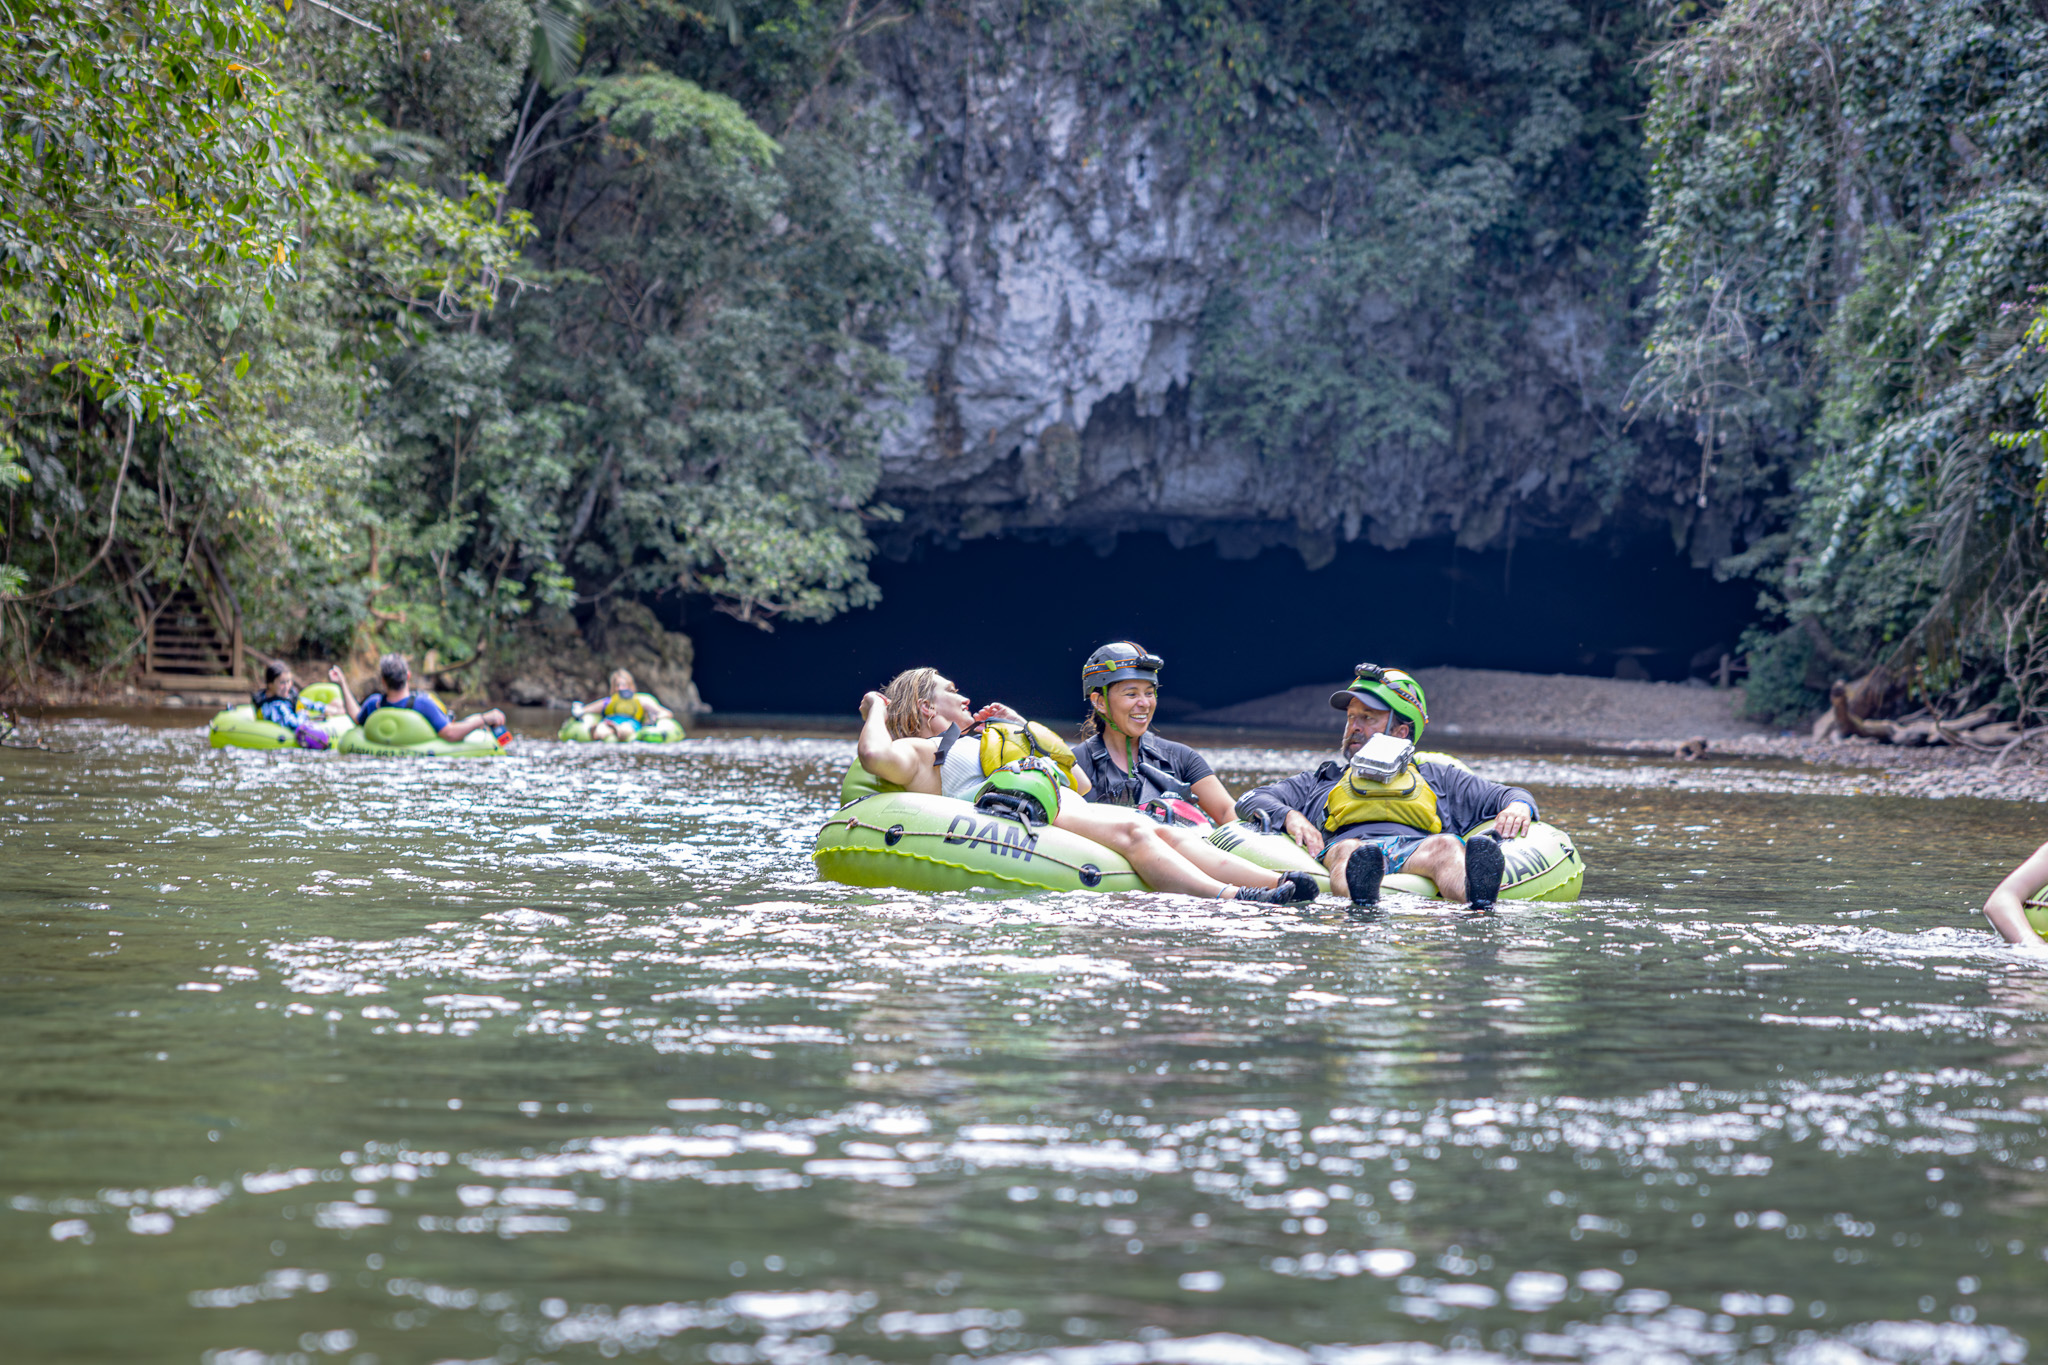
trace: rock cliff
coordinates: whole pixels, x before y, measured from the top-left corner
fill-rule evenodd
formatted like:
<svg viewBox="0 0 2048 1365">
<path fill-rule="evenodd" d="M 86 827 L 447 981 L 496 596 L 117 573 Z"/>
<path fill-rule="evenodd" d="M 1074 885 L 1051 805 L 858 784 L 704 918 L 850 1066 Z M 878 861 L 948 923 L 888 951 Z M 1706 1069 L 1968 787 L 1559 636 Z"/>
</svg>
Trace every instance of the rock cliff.
<svg viewBox="0 0 2048 1365">
<path fill-rule="evenodd" d="M 1173 113 L 1134 113 L 1117 82 L 1058 42 L 987 43 L 971 25 L 936 10 L 893 31 L 866 52 L 872 89 L 925 151 L 921 185 L 936 207 L 941 232 L 928 270 L 945 299 L 895 345 L 918 388 L 886 442 L 882 497 L 909 514 L 881 537 L 885 552 L 916 538 L 1050 531 L 1105 545 L 1120 531 L 1163 530 L 1178 544 L 1213 541 L 1230 557 L 1291 544 L 1314 566 L 1359 536 L 1388 548 L 1448 532 L 1473 549 L 1525 534 L 1591 534 L 1614 516 L 1665 519 L 1701 560 L 1731 549 L 1730 526 L 1696 527 L 1688 470 L 1697 472 L 1696 446 L 1653 424 L 1627 431 L 1620 403 L 1640 345 L 1629 324 L 1629 251 L 1550 259 L 1535 238 L 1467 270 L 1466 291 L 1493 331 L 1480 379 L 1438 343 L 1440 317 L 1368 297 L 1347 324 L 1352 345 L 1426 377 L 1444 411 L 1442 440 L 1377 442 L 1347 464 L 1319 450 L 1259 451 L 1205 421 L 1200 368 L 1220 290 L 1249 288 L 1247 263 L 1273 241 L 1299 245 L 1329 227 L 1299 205 L 1278 205 L 1248 233 L 1241 203 L 1232 211 L 1229 155 L 1200 157 Z"/>
</svg>

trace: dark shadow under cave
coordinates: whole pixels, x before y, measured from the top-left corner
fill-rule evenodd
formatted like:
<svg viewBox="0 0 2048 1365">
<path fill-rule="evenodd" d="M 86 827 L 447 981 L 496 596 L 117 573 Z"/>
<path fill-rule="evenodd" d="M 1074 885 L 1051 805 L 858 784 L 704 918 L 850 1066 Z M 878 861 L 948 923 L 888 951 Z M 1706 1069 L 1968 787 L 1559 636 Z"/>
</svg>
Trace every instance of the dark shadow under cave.
<svg viewBox="0 0 2048 1365">
<path fill-rule="evenodd" d="M 877 558 L 870 568 L 884 600 L 821 624 L 785 623 L 768 633 L 714 611 L 703 601 L 661 604 L 665 623 L 689 631 L 697 646 L 696 678 L 704 699 L 717 710 L 819 714 L 855 711 L 861 693 L 904 668 L 928 663 L 947 671 L 977 702 L 1001 699 L 1035 716 L 1079 715 L 1078 671 L 1087 653 L 1105 640 L 1133 638 L 1164 657 L 1165 715 L 1253 698 L 1305 683 L 1343 680 L 1359 659 L 1414 668 L 1443 665 L 1523 671 L 1680 679 L 1707 673 L 1755 614 L 1756 586 L 1746 581 L 1719 582 L 1675 553 L 1668 539 L 1652 536 L 1618 544 L 1525 541 L 1512 552 L 1470 553 L 1442 539 L 1388 552 L 1360 542 L 1343 546 L 1332 563 L 1312 572 L 1292 550 L 1271 549 L 1250 560 L 1225 560 L 1209 545 L 1176 550 L 1159 534 L 1124 535 L 1106 556 L 1074 544 L 992 537 L 947 548 L 923 544 L 905 561 Z"/>
</svg>

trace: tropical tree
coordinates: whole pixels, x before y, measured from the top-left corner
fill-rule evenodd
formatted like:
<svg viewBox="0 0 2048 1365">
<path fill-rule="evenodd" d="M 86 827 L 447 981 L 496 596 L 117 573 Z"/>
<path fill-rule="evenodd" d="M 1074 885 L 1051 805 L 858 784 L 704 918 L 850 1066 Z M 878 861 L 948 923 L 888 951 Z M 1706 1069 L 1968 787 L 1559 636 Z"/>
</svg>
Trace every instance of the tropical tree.
<svg viewBox="0 0 2048 1365">
<path fill-rule="evenodd" d="M 2048 101 L 2041 57 L 2048 26 L 2032 4 L 1921 0 L 1881 6 L 1808 0 L 1740 0 L 1709 12 L 1658 55 L 1647 129 L 1653 160 L 1648 252 L 1657 274 L 1656 315 L 1642 392 L 1693 422 L 1700 439 L 1699 498 L 1771 500 L 1786 527 L 1725 564 L 1730 572 L 1767 574 L 1777 589 L 1771 604 L 1795 630 L 1756 639 L 1752 657 L 1781 681 L 1760 698 L 1777 718 L 1809 713 L 1828 671 L 1887 663 L 1931 699 L 1985 697 L 2000 689 L 2013 640 L 2039 633 L 2028 595 L 2043 577 L 2042 462 L 2035 412 L 2048 377 L 2048 356 L 2027 334 L 2048 269 Z M 1817 675 L 1772 664 L 1815 655 Z"/>
</svg>

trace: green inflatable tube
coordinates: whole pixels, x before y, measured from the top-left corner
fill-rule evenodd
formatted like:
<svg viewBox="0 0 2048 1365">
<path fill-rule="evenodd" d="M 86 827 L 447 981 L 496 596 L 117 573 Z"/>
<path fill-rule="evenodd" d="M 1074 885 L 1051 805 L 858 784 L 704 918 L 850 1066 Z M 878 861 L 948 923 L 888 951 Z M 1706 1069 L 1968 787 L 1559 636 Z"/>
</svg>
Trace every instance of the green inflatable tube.
<svg viewBox="0 0 2048 1365">
<path fill-rule="evenodd" d="M 1580 898 L 1585 866 L 1568 832 L 1537 821 L 1524 836 L 1502 842 L 1506 862 L 1500 898 L 1504 900 L 1571 902 Z M 1307 871 L 1314 875 L 1325 892 L 1329 891 L 1328 871 L 1283 833 L 1263 833 L 1236 820 L 1218 828 L 1209 835 L 1211 843 L 1274 871 Z M 1383 879 L 1383 888 L 1440 900 L 1441 896 L 1433 880 L 1417 875 L 1396 872 Z M 1445 763 L 1471 772 L 1465 761 L 1447 753 L 1419 750 L 1414 756 L 1418 763 Z M 1475 826 L 1467 834 L 1491 827 L 1490 819 Z"/>
<path fill-rule="evenodd" d="M 878 781 L 856 761 L 841 778 L 841 806 L 818 833 L 812 855 L 822 878 L 848 885 L 931 891 L 982 889 L 1011 892 L 1147 890 L 1128 862 L 1112 850 L 1055 827 L 1026 828 L 1022 822 L 979 811 L 965 800 L 906 792 Z"/>
<path fill-rule="evenodd" d="M 1554 826 L 1536 821 L 1525 835 L 1501 843 L 1506 863 L 1500 895 L 1501 900 L 1569 902 L 1578 900 L 1582 890 L 1584 863 L 1568 833 Z M 1274 871 L 1308 870 L 1327 892 L 1329 879 L 1326 870 L 1283 833 L 1262 833 L 1238 820 L 1219 827 L 1208 836 L 1215 845 Z M 1417 875 L 1396 872 L 1383 879 L 1383 888 L 1430 898 L 1441 898 L 1433 880 Z M 1492 827 L 1490 819 L 1474 827 L 1468 834 Z"/>
<path fill-rule="evenodd" d="M 613 736 L 598 742 L 615 743 L 637 742 L 656 743 L 676 742 L 687 737 L 684 727 L 671 715 L 654 725 L 642 727 L 630 742 Z M 559 740 L 575 742 L 593 742 L 592 731 L 602 716 L 587 712 L 581 716 L 574 716 L 564 721 L 558 733 Z M 642 692 L 636 695 L 643 703 L 658 704 L 657 699 L 650 694 Z"/>
<path fill-rule="evenodd" d="M 2048 888 L 2044 888 L 2023 903 L 2023 908 L 2030 923 L 2037 933 L 2048 936 Z"/>
<path fill-rule="evenodd" d="M 1120 854 L 1056 828 L 1038 829 L 1035 842 L 1019 847 L 1026 835 L 1018 822 L 989 815 L 960 800 L 909 793 L 877 781 L 856 761 L 841 778 L 841 807 L 818 834 L 813 856 L 824 879 L 851 885 L 935 891 L 980 888 L 1003 890 L 1147 890 Z M 1570 902 L 1580 897 L 1585 866 L 1567 832 L 1538 821 L 1525 836 L 1503 842 L 1506 864 L 1501 895 L 1502 900 Z M 1277 872 L 1310 872 L 1325 895 L 1330 891 L 1328 871 L 1283 833 L 1263 833 L 1237 820 L 1214 829 L 1208 837 L 1217 847 Z M 1382 887 L 1440 899 L 1435 883 L 1418 875 L 1392 874 Z M 1462 763 L 1445 755 L 1430 754 L 1425 761 Z"/>
<path fill-rule="evenodd" d="M 822 878 L 848 885 L 936 892 L 975 889 L 1016 892 L 1146 890 L 1144 883 L 1120 854 L 1055 827 L 1028 828 L 1020 821 L 979 811 L 963 800 L 894 790 L 865 796 L 833 813 L 817 836 L 813 856 Z"/>
<path fill-rule="evenodd" d="M 487 727 L 479 726 L 458 742 L 441 739 L 418 712 L 406 707 L 382 707 L 371 713 L 366 723 L 347 732 L 334 745 L 341 753 L 401 757 L 501 757 L 503 750 Z"/>
<path fill-rule="evenodd" d="M 300 748 L 296 729 L 277 725 L 263 719 L 257 714 L 253 703 L 245 703 L 226 709 L 213 717 L 206 730 L 211 747 L 233 747 L 257 749 Z M 341 690 L 332 684 L 322 683 L 303 688 L 300 695 L 303 700 L 325 703 L 341 701 Z M 326 731 L 332 742 L 354 727 L 353 719 L 344 714 L 326 719 L 317 727 Z"/>
</svg>

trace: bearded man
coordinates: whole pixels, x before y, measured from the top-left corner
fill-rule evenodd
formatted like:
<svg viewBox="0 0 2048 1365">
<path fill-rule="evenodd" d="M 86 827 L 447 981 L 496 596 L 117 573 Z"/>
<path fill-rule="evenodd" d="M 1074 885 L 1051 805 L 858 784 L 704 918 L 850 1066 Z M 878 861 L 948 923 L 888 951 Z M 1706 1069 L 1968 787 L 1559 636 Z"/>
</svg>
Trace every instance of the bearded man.
<svg viewBox="0 0 2048 1365">
<path fill-rule="evenodd" d="M 1445 899 L 1488 908 L 1498 897 L 1505 861 L 1498 840 L 1523 835 L 1539 813 L 1530 793 L 1486 780 L 1453 763 L 1418 761 L 1390 743 L 1372 747 L 1393 753 L 1391 770 L 1374 766 L 1368 744 L 1377 736 L 1419 743 L 1429 718 L 1420 682 L 1402 670 L 1360 663 L 1351 684 L 1331 696 L 1332 707 L 1346 714 L 1341 761 L 1331 760 L 1297 776 L 1247 792 L 1236 805 L 1242 819 L 1281 828 L 1330 871 L 1333 891 L 1361 908 L 1377 906 L 1383 876 L 1394 871 L 1429 877 Z M 1490 819 L 1490 832 L 1475 828 Z"/>
</svg>

